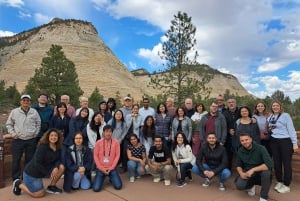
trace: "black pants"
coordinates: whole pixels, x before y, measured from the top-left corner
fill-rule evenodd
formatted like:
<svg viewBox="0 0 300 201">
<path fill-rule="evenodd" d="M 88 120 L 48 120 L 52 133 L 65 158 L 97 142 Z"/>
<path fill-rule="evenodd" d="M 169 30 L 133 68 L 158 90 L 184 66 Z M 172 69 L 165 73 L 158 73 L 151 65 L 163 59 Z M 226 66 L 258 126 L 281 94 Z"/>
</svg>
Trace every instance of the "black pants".
<svg viewBox="0 0 300 201">
<path fill-rule="evenodd" d="M 270 170 L 265 170 L 267 171 L 258 172 L 254 173 L 253 176 L 247 179 L 243 179 L 239 176 L 236 178 L 235 183 L 236 186 L 238 190 L 244 190 L 252 188 L 255 185 L 261 185 L 260 197 L 266 199 L 266 200 L 268 199 L 268 195 L 271 184 L 271 179 L 272 179 Z"/>
<path fill-rule="evenodd" d="M 285 186 L 289 186 L 291 182 L 292 178 L 292 166 L 291 168 L 293 150 L 293 146 L 290 138 L 285 138 L 281 139 L 275 138 L 271 138 L 270 145 L 272 153 L 274 164 L 275 173 L 276 179 L 279 182 L 283 182 Z"/>
<path fill-rule="evenodd" d="M 21 178 L 21 159 L 24 152 L 25 154 L 25 164 L 27 164 L 32 158 L 36 149 L 37 141 L 36 143 L 36 138 L 35 138 L 27 140 L 15 139 L 12 142 L 12 179 L 14 180 L 20 178 Z"/>
<path fill-rule="evenodd" d="M 130 140 L 125 137 L 122 142 L 120 146 L 121 146 L 120 149 L 121 150 L 120 159 L 122 166 L 124 172 L 127 171 L 127 164 L 128 160 L 127 151 L 128 145 L 130 142 L 128 141 Z"/>
</svg>

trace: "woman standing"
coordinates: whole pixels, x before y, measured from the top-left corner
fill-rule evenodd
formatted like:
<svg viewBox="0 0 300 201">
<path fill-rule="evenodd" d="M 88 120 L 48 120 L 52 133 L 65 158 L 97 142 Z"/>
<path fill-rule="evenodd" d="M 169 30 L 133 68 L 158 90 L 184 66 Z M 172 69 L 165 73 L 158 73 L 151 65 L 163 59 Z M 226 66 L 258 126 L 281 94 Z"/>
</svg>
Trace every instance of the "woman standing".
<svg viewBox="0 0 300 201">
<path fill-rule="evenodd" d="M 134 182 L 135 181 L 135 177 L 139 177 L 145 173 L 146 155 L 145 150 L 146 152 L 144 145 L 140 143 L 138 138 L 136 134 L 131 134 L 130 137 L 130 142 L 128 145 L 127 152 L 128 160 L 127 164 L 129 172 L 130 180 L 130 182 Z"/>
<path fill-rule="evenodd" d="M 170 142 L 172 141 L 171 136 L 171 131 L 172 119 L 168 112 L 166 104 L 162 103 L 160 103 L 157 107 L 157 112 L 155 116 L 155 133 L 163 137 L 163 142 L 164 146 L 170 148 Z"/>
<path fill-rule="evenodd" d="M 192 136 L 192 126 L 191 119 L 185 115 L 185 111 L 183 107 L 178 107 L 176 111 L 176 116 L 173 120 L 172 125 L 172 139 L 173 141 L 175 136 L 178 132 L 182 132 L 185 135 L 187 139 L 189 144 L 190 144 Z"/>
<path fill-rule="evenodd" d="M 298 149 L 296 132 L 294 127 L 293 122 L 289 114 L 283 112 L 282 104 L 278 101 L 273 101 L 271 104 L 271 109 L 272 113 L 268 118 L 268 128 L 271 135 L 270 145 L 273 157 L 275 172 L 277 183 L 274 188 L 277 192 L 282 193 L 286 193 L 291 191 L 289 186 L 291 182 L 292 178 L 292 166 L 291 168 L 292 156 L 294 150 Z"/>
<path fill-rule="evenodd" d="M 138 104 L 134 104 L 132 107 L 132 113 L 127 115 L 125 118 L 125 121 L 128 129 L 127 133 L 130 134 L 134 133 L 135 134 L 138 136 L 140 132 L 140 128 L 142 124 L 142 117 L 139 113 L 139 106 Z M 129 136 L 128 137 L 129 139 Z"/>
<path fill-rule="evenodd" d="M 203 116 L 208 113 L 205 109 L 205 108 L 204 104 L 200 103 L 195 105 L 195 112 L 192 116 L 191 118 L 192 122 L 193 133 L 192 138 L 192 151 L 195 156 L 198 154 L 201 145 L 200 136 L 200 121 Z"/>
<path fill-rule="evenodd" d="M 270 137 L 268 134 L 268 123 L 267 119 L 269 115 L 266 111 L 266 105 L 262 102 L 258 102 L 255 107 L 253 118 L 255 118 L 257 122 L 260 132 L 260 139 L 261 145 L 265 146 L 267 150 L 271 157 L 272 157 L 270 146 Z"/>
<path fill-rule="evenodd" d="M 90 121 L 86 127 L 86 129 L 88 140 L 88 147 L 92 150 L 94 150 L 95 145 L 96 141 L 97 141 L 102 138 L 103 128 L 106 124 L 104 120 L 103 115 L 99 112 L 95 112 L 93 116 L 91 122 Z"/>
<path fill-rule="evenodd" d="M 88 147 L 83 144 L 83 134 L 80 132 L 76 132 L 74 138 L 74 144 L 69 147 L 68 148 L 66 152 L 66 169 L 64 175 L 64 185 L 63 187 L 65 192 L 69 192 L 72 190 L 70 189 L 76 190 L 80 188 L 81 189 L 86 190 L 90 188 L 91 184 L 91 169 L 93 161 L 93 157 L 92 152 Z"/>
<path fill-rule="evenodd" d="M 235 128 L 235 133 L 232 140 L 232 145 L 235 151 L 237 151 L 240 145 L 240 142 L 239 137 L 241 133 L 246 133 L 250 134 L 253 140 L 254 141 L 259 144 L 260 144 L 260 132 L 257 124 L 255 120 L 252 119 L 252 115 L 250 110 L 249 107 L 245 106 L 241 106 L 239 109 L 239 114 L 240 118 L 236 121 Z"/>
<path fill-rule="evenodd" d="M 104 121 L 107 123 L 112 117 L 112 113 L 108 111 L 107 106 L 107 104 L 105 100 L 101 100 L 98 105 L 98 110 L 102 115 L 104 117 Z"/>
<path fill-rule="evenodd" d="M 50 185 L 47 187 L 46 192 L 56 194 L 62 193 L 62 190 L 55 186 L 64 172 L 64 167 L 61 163 L 60 158 L 61 154 L 62 140 L 63 140 L 62 135 L 60 131 L 56 129 L 49 129 L 43 136 L 40 140 L 38 146 L 34 155 L 32 159 L 25 167 L 23 174 L 23 181 L 17 178 L 13 183 L 13 193 L 16 195 L 20 195 L 22 190 L 23 191 L 32 197 L 37 198 L 45 196 L 45 192 L 42 178 L 50 177 Z"/>
<path fill-rule="evenodd" d="M 172 152 L 172 156 L 175 164 L 178 170 L 177 175 L 177 185 L 178 187 L 182 187 L 186 185 L 185 181 L 185 177 L 189 177 L 190 181 L 192 179 L 191 172 L 191 170 L 194 164 L 196 159 L 192 152 L 192 150 L 189 144 L 188 143 L 186 136 L 182 132 L 178 132 L 175 137 L 174 140 L 174 144 Z"/>
<path fill-rule="evenodd" d="M 59 130 L 63 133 L 63 138 L 66 139 L 67 139 L 69 132 L 69 128 L 70 118 L 67 113 L 67 106 L 63 101 L 56 106 L 56 112 L 54 116 L 51 119 L 49 123 L 49 128 L 55 128 Z"/>
<path fill-rule="evenodd" d="M 123 112 L 119 109 L 118 111 L 117 109 L 113 117 L 107 124 L 112 126 L 113 130 L 113 132 L 112 137 L 116 139 L 120 144 L 120 148 L 121 152 L 120 159 L 122 165 L 123 171 L 124 172 L 128 171 L 127 170 L 127 160 L 128 162 L 127 154 L 126 149 L 127 151 L 127 146 L 129 142 L 129 139 L 126 138 L 126 136 L 128 129 L 126 125 L 125 118 L 124 120 Z"/>
<path fill-rule="evenodd" d="M 108 98 L 107 103 L 107 111 L 111 113 L 112 117 L 113 116 L 116 109 L 116 100 L 113 98 Z"/>
<path fill-rule="evenodd" d="M 140 139 L 142 143 L 145 147 L 146 151 L 146 155 L 148 158 L 149 151 L 151 147 L 153 144 L 155 133 L 155 127 L 154 120 L 153 116 L 150 115 L 146 117 L 144 121 L 144 125 L 141 130 Z"/>
</svg>

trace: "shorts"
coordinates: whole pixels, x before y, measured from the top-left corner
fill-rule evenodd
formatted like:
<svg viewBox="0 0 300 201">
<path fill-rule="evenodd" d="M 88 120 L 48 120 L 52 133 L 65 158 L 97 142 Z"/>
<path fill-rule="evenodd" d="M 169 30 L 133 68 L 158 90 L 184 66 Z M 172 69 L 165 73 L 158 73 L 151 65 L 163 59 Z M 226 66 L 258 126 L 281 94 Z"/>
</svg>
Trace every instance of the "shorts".
<svg viewBox="0 0 300 201">
<path fill-rule="evenodd" d="M 29 176 L 31 175 L 26 174 L 25 170 L 23 173 L 23 181 L 26 186 L 29 190 L 30 192 L 34 193 L 39 191 L 43 189 L 44 189 L 43 182 L 42 178 L 36 178 Z"/>
</svg>

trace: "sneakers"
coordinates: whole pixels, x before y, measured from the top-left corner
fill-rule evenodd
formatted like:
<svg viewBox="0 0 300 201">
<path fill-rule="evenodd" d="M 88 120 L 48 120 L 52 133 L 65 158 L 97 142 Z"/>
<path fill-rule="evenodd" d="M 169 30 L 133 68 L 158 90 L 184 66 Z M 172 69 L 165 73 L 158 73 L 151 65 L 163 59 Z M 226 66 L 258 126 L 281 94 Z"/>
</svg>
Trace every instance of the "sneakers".
<svg viewBox="0 0 300 201">
<path fill-rule="evenodd" d="M 261 197 L 260 197 L 259 201 L 267 201 L 267 200 Z"/>
<path fill-rule="evenodd" d="M 129 181 L 132 183 L 135 181 L 135 177 L 130 177 Z"/>
<path fill-rule="evenodd" d="M 203 184 L 201 185 L 204 187 L 208 187 L 209 186 L 211 181 L 209 180 L 211 179 L 206 178 Z"/>
<path fill-rule="evenodd" d="M 287 186 L 283 184 L 282 185 L 278 190 L 277 188 L 277 192 L 282 193 L 286 193 L 290 192 L 290 187 Z"/>
<path fill-rule="evenodd" d="M 49 185 L 46 190 L 47 193 L 55 194 L 59 194 L 62 193 L 62 190 L 59 188 L 55 186 L 51 186 Z"/>
<path fill-rule="evenodd" d="M 248 190 L 248 195 L 250 196 L 254 196 L 255 194 L 255 185 L 253 185 L 253 187 Z"/>
<path fill-rule="evenodd" d="M 23 181 L 19 179 L 15 179 L 13 183 L 13 187 L 12 190 L 15 195 L 20 195 L 21 193 L 21 189 L 19 187 L 22 182 Z"/>
<path fill-rule="evenodd" d="M 279 190 L 282 186 L 284 184 L 281 182 L 277 182 L 274 188 L 274 190 L 278 191 L 278 188 Z"/>
<path fill-rule="evenodd" d="M 159 177 L 157 177 L 153 179 L 153 182 L 156 183 L 160 182 L 161 178 Z"/>
<path fill-rule="evenodd" d="M 178 182 L 177 185 L 177 187 L 184 187 L 186 184 L 186 182 Z"/>
<path fill-rule="evenodd" d="M 219 190 L 221 191 L 225 191 L 226 189 L 224 183 L 221 183 L 220 181 L 219 186 Z"/>
<path fill-rule="evenodd" d="M 169 180 L 165 180 L 164 182 L 165 186 L 167 186 L 171 185 L 171 181 Z"/>
</svg>

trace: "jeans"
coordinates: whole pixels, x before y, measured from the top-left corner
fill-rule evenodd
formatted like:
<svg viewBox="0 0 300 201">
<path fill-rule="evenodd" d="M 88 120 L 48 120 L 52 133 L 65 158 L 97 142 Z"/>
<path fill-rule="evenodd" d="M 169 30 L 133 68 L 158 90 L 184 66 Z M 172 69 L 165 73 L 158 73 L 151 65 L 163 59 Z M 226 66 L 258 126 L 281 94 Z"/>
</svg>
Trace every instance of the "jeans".
<svg viewBox="0 0 300 201">
<path fill-rule="evenodd" d="M 242 179 L 239 175 L 235 180 L 235 184 L 238 190 L 244 190 L 252 188 L 255 185 L 261 185 L 261 189 L 260 196 L 261 197 L 265 199 L 268 199 L 268 195 L 271 183 L 271 179 L 272 179 L 270 170 L 264 170 L 266 171 L 257 172 L 252 175 L 253 176 L 247 179 Z"/>
<path fill-rule="evenodd" d="M 75 188 L 79 188 L 79 185 L 81 189 L 86 190 L 90 188 L 91 184 L 91 183 L 87 177 L 86 176 L 86 175 L 81 176 L 83 175 L 81 175 L 77 172 L 75 172 L 73 176 L 73 182 L 72 187 Z"/>
<path fill-rule="evenodd" d="M 129 174 L 130 178 L 131 177 L 139 176 L 144 174 L 144 172 L 141 172 L 141 163 L 139 162 L 134 161 L 130 160 L 127 163 Z M 137 172 L 137 176 L 136 174 Z"/>
<path fill-rule="evenodd" d="M 229 169 L 225 168 L 220 172 L 219 177 L 219 181 L 220 183 L 224 183 L 231 175 L 231 171 Z M 201 172 L 197 165 L 194 165 L 192 169 L 193 172 L 199 175 L 204 178 L 207 178 L 207 176 L 202 173 L 204 172 Z M 207 164 L 203 164 L 204 169 L 210 171 L 212 170 Z"/>
<path fill-rule="evenodd" d="M 185 177 L 186 177 L 189 170 L 193 168 L 191 167 L 193 167 L 191 163 L 180 163 L 178 167 L 177 166 L 177 170 L 180 169 L 180 173 L 178 170 L 177 174 L 178 173 L 176 180 L 177 178 L 178 182 L 183 182 L 185 181 Z"/>
<path fill-rule="evenodd" d="M 116 190 L 120 190 L 122 187 L 122 181 L 120 177 L 118 172 L 115 169 L 110 171 L 109 175 L 106 175 L 98 169 L 96 169 L 96 175 L 94 179 L 94 181 L 93 188 L 94 192 L 98 192 L 102 189 L 105 177 L 108 176 L 109 176 L 109 180 L 110 182 Z"/>
<path fill-rule="evenodd" d="M 165 165 L 161 166 L 155 171 L 151 171 L 149 166 L 147 164 L 146 167 L 145 166 L 147 172 L 151 172 L 149 173 L 152 174 L 154 178 L 162 178 L 163 176 L 164 180 L 171 180 L 171 170 L 173 169 L 172 165 Z"/>
<path fill-rule="evenodd" d="M 24 151 L 25 153 L 25 164 L 26 164 L 33 158 L 34 152 L 35 152 L 37 143 L 35 138 L 33 138 L 28 140 L 14 139 L 12 142 L 12 160 L 13 158 L 12 165 L 12 179 L 14 180 L 20 178 L 21 174 L 21 159 Z"/>
</svg>

